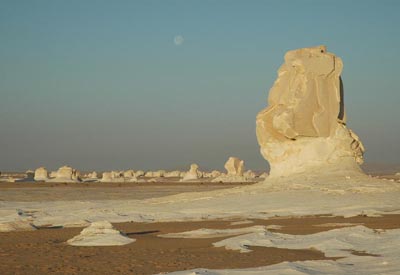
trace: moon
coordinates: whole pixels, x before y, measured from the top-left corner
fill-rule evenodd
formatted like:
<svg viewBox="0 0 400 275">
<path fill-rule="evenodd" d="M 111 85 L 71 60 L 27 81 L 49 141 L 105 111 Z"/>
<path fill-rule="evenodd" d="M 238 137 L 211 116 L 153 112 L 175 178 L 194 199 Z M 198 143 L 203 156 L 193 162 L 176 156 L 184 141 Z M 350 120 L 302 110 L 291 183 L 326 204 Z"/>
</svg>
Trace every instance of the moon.
<svg viewBox="0 0 400 275">
<path fill-rule="evenodd" d="M 174 43 L 177 47 L 178 46 L 182 45 L 184 41 L 184 37 L 181 35 L 176 35 L 174 38 Z"/>
</svg>

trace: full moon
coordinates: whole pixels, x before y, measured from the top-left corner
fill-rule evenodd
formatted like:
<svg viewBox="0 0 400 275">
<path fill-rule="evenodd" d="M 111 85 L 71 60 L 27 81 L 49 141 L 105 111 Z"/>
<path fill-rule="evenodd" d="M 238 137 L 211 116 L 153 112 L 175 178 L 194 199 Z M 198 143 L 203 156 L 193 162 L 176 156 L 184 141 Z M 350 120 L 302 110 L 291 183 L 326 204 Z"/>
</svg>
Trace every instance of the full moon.
<svg viewBox="0 0 400 275">
<path fill-rule="evenodd" d="M 184 37 L 182 35 L 178 35 L 174 37 L 174 44 L 178 46 L 182 44 L 183 44 L 184 40 Z"/>
</svg>

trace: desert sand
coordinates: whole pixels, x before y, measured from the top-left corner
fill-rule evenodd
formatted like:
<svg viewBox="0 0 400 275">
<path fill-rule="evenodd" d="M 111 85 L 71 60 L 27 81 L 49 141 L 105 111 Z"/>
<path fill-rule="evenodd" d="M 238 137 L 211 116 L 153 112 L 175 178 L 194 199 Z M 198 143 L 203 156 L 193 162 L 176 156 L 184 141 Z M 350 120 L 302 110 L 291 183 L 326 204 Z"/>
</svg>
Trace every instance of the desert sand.
<svg viewBox="0 0 400 275">
<path fill-rule="evenodd" d="M 283 249 L 271 247 L 252 247 L 253 252 L 245 254 L 220 248 L 213 247 L 212 243 L 220 241 L 227 237 L 204 239 L 170 239 L 156 237 L 161 234 L 207 228 L 221 229 L 232 228 L 241 228 L 256 225 L 281 225 L 282 229 L 275 229 L 270 231 L 292 234 L 309 234 L 340 227 L 334 223 L 350 224 L 361 224 L 374 229 L 387 229 L 400 228 L 400 215 L 388 215 L 381 217 L 371 217 L 359 216 L 351 218 L 331 217 L 313 217 L 279 218 L 264 220 L 244 220 L 251 223 L 244 223 L 243 218 L 234 218 L 227 220 L 195 222 L 131 223 L 117 223 L 113 225 L 118 229 L 126 233 L 128 237 L 136 239 L 134 243 L 123 246 L 101 247 L 73 247 L 66 244 L 67 240 L 79 234 L 82 228 L 70 228 L 42 229 L 34 231 L 0 233 L 0 274 L 154 274 L 201 267 L 215 269 L 249 268 L 274 264 L 286 261 L 320 260 L 329 258 L 319 251 L 311 249 Z M 369 255 L 361 250 L 352 252 L 361 255 Z M 240 224 L 231 225 L 236 222 Z"/>
</svg>

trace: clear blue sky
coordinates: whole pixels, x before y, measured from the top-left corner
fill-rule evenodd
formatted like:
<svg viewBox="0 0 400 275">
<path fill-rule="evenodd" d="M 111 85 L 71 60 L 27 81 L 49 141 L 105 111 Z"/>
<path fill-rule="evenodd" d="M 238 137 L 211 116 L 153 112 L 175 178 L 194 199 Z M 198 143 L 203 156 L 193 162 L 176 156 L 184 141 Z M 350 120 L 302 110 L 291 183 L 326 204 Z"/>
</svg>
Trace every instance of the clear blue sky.
<svg viewBox="0 0 400 275">
<path fill-rule="evenodd" d="M 269 89 L 272 85 L 286 50 L 323 44 L 344 60 L 345 102 L 350 126 L 361 138 L 367 149 L 366 162 L 400 163 L 400 54 L 400 1 L 230 1 L 216 0 L 210 1 L 170 0 L 116 1 L 0 0 L 0 170 L 23 170 L 43 165 L 53 169 L 66 163 L 79 169 L 167 169 L 184 168 L 194 161 L 203 169 L 222 168 L 229 155 L 244 159 L 248 168 L 258 170 L 266 168 L 268 163 L 260 156 L 255 134 L 255 116 L 266 104 Z M 173 44 L 175 35 L 182 35 L 185 41 L 180 45 Z"/>
</svg>

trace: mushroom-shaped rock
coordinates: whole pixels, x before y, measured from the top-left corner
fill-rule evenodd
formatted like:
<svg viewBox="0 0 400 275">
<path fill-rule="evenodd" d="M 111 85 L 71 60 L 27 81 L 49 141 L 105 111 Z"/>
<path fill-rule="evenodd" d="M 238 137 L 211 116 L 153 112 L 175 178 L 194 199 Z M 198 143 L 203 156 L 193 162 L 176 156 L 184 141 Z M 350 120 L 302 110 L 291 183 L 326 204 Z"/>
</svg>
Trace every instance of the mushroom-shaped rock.
<svg viewBox="0 0 400 275">
<path fill-rule="evenodd" d="M 268 106 L 257 115 L 256 124 L 256 131 L 261 153 L 270 164 L 270 177 L 287 176 L 299 173 L 314 173 L 318 171 L 324 171 L 328 169 L 361 173 L 358 164 L 362 163 L 364 148 L 357 135 L 346 127 L 346 117 L 344 109 L 343 90 L 343 85 L 340 75 L 342 71 L 343 64 L 341 59 L 333 54 L 328 52 L 325 46 L 318 47 L 298 49 L 287 52 L 285 56 L 285 61 L 278 71 L 278 77 L 269 93 Z"/>
<path fill-rule="evenodd" d="M 34 173 L 34 180 L 37 181 L 47 181 L 49 179 L 48 174 L 48 172 L 46 168 L 44 167 L 39 167 L 41 168 L 37 168 Z"/>
<path fill-rule="evenodd" d="M 136 241 L 124 235 L 119 231 L 113 228 L 112 224 L 107 221 L 97 221 L 99 222 L 94 222 L 88 227 L 82 230 L 80 234 L 67 241 L 68 244 L 74 246 L 119 246 L 128 244 Z"/>
</svg>

